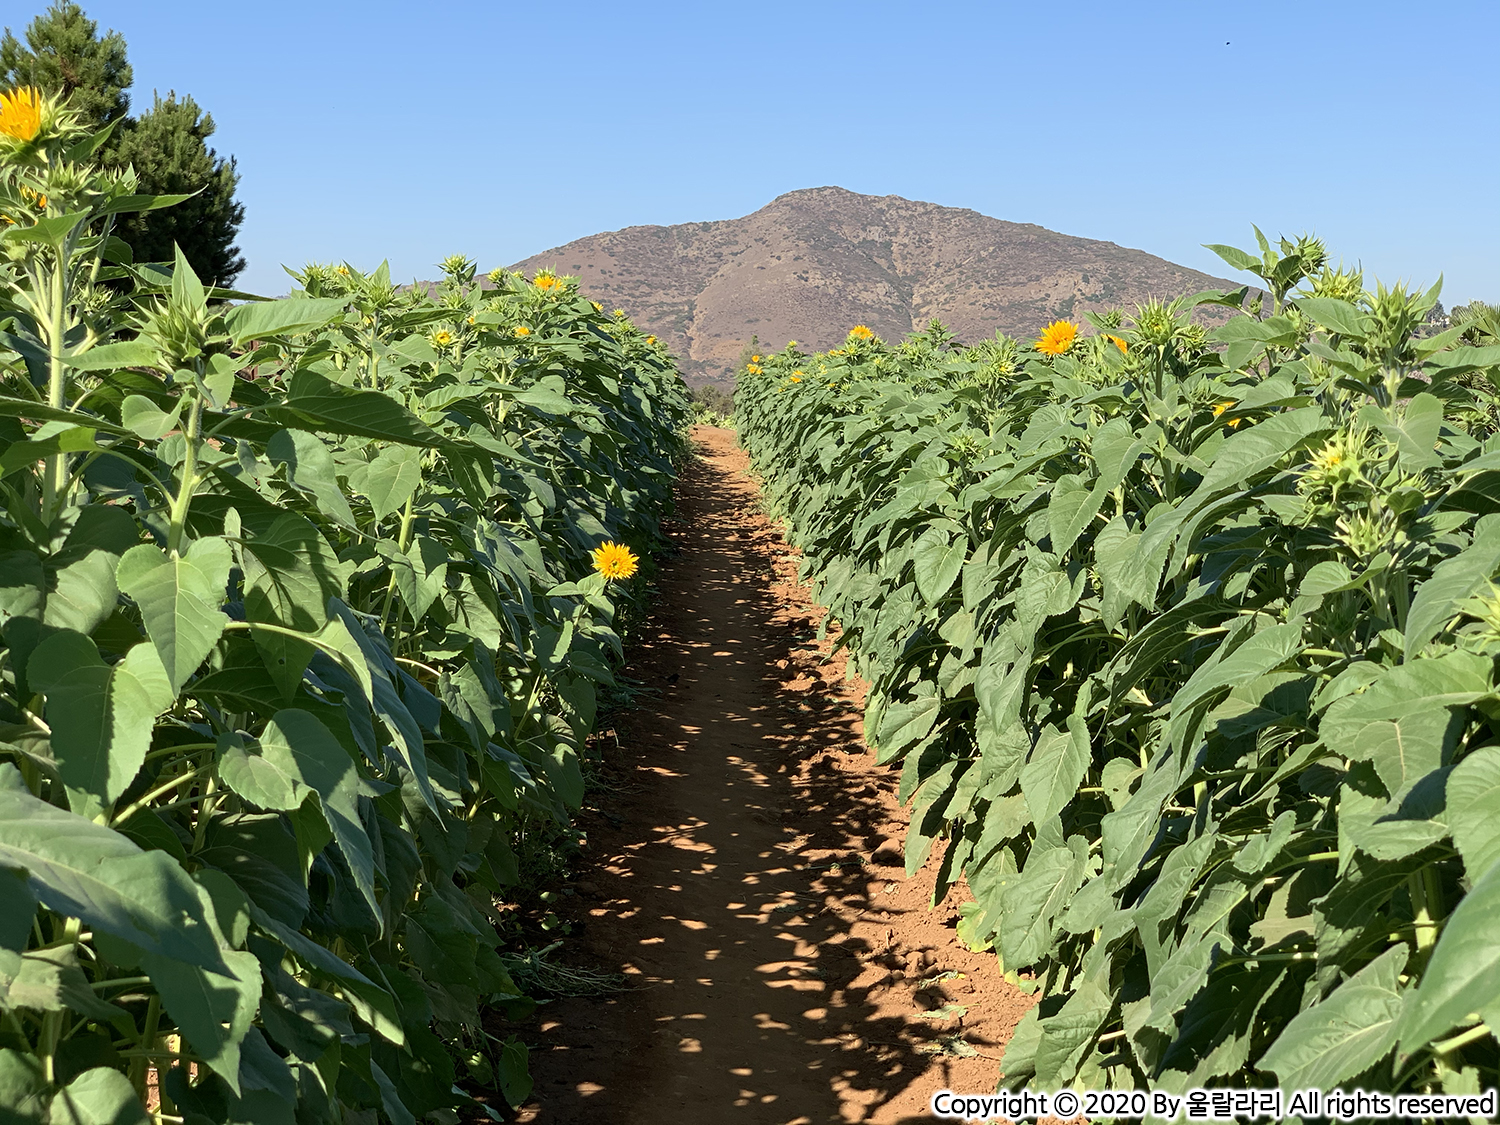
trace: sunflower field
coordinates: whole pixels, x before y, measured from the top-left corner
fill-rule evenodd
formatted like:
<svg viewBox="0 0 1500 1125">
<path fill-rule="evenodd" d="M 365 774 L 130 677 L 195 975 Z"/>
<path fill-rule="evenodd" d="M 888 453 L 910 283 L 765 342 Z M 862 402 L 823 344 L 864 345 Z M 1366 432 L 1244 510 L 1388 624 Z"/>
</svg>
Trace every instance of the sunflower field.
<svg viewBox="0 0 1500 1125">
<path fill-rule="evenodd" d="M 1500 1083 L 1500 696 L 1496 692 L 1500 629 L 1500 340 L 1475 324 L 1435 333 L 1424 323 L 1439 294 L 1367 286 L 1361 274 L 1334 268 L 1316 239 L 1265 239 L 1254 252 L 1213 247 L 1253 285 L 1088 318 L 1091 326 L 1055 322 L 1032 344 L 1002 338 L 962 349 L 939 324 L 890 347 L 861 326 L 829 353 L 764 355 L 742 377 L 735 404 L 739 432 L 857 671 L 871 682 L 865 730 L 911 808 L 906 867 L 916 870 L 943 839 L 938 896 L 962 877 L 972 892 L 958 932 L 974 948 L 993 946 L 1007 973 L 1029 973 L 1039 998 L 1003 1054 L 1003 1083 L 1040 1089 L 1177 1089 L 1231 1085 L 1471 1092 Z"/>
<path fill-rule="evenodd" d="M 111 231 L 113 217 L 177 202 L 134 194 L 129 175 L 102 175 L 89 164 L 104 135 L 84 136 L 66 108 L 19 90 L 0 107 L 0 859 L 0 1119 L 19 1122 L 451 1123 L 485 1090 L 516 1104 L 529 1090 L 524 1045 L 487 1032 L 481 1010 L 525 1012 L 529 1002 L 507 974 L 501 935 L 531 854 L 566 842 L 584 789 L 580 756 L 621 655 L 621 617 L 634 611 L 638 560 L 657 543 L 691 407 L 665 351 L 555 277 L 493 273 L 484 285 L 464 258 L 448 259 L 440 284 L 406 289 L 343 265 L 300 270 L 292 296 L 270 302 L 205 287 L 187 265 L 138 264 Z"/>
</svg>

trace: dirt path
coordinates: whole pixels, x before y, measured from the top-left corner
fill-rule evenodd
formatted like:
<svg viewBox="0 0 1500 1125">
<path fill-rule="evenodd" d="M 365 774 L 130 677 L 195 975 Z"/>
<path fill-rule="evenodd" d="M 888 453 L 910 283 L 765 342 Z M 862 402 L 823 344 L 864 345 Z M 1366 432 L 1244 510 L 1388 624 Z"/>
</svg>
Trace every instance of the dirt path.
<svg viewBox="0 0 1500 1125">
<path fill-rule="evenodd" d="M 905 881 L 899 845 L 905 826 L 891 771 L 875 765 L 860 739 L 860 687 L 842 680 L 842 658 L 824 662 L 831 643 L 814 639 L 821 613 L 795 583 L 795 558 L 757 508 L 758 494 L 731 431 L 698 427 L 699 458 L 684 474 L 652 617 L 635 644 L 627 672 L 645 688 L 639 707 L 618 720 L 619 749 L 606 753 L 606 782 L 619 788 L 596 814 L 585 815 L 589 857 L 559 912 L 576 923 L 567 947 L 577 962 L 626 973 L 635 987 L 606 1000 L 566 1000 L 547 1005 L 523 1035 L 531 1044 L 537 1096 L 520 1120 L 546 1124 L 668 1125 L 919 1121 L 934 1089 L 993 1091 L 1000 1048 L 1031 999 L 1002 980 L 993 954 L 971 954 L 955 939 L 956 896 L 929 912 L 933 867 Z"/>
</svg>

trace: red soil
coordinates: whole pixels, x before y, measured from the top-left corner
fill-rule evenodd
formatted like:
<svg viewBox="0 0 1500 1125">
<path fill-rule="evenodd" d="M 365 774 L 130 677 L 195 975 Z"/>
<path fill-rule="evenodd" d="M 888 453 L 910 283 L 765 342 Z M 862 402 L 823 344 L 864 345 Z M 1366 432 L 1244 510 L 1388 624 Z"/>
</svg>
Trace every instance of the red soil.
<svg viewBox="0 0 1500 1125">
<path fill-rule="evenodd" d="M 604 1000 L 568 999 L 546 1005 L 520 1033 L 531 1045 L 535 1093 L 519 1120 L 545 1125 L 888 1123 L 926 1121 L 928 1098 L 938 1089 L 993 1092 L 1002 1047 L 1032 998 L 1003 980 L 995 955 L 970 953 L 954 935 L 961 888 L 929 910 L 940 850 L 912 880 L 903 875 L 901 849 L 907 818 L 895 799 L 895 771 L 877 765 L 861 739 L 862 685 L 844 679 L 844 658 L 815 637 L 823 612 L 795 581 L 796 556 L 759 508 L 759 493 L 731 431 L 700 427 L 694 433 L 700 456 L 684 474 L 651 617 L 632 648 L 627 674 L 643 684 L 641 703 L 616 721 L 619 748 L 606 751 L 604 781 L 617 788 L 599 812 L 583 814 L 587 857 L 557 912 L 575 925 L 564 950 L 574 963 L 625 973 L 633 987 Z"/>
</svg>

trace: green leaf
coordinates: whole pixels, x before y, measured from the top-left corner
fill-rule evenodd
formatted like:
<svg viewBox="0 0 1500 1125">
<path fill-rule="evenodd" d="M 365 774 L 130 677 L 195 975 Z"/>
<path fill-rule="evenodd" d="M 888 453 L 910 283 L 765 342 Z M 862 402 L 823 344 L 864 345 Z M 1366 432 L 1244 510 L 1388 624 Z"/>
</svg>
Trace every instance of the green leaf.
<svg viewBox="0 0 1500 1125">
<path fill-rule="evenodd" d="M 877 761 L 883 764 L 888 763 L 913 743 L 925 737 L 936 723 L 942 703 L 935 694 L 926 694 L 911 701 L 891 704 L 882 716 L 876 741 L 878 749 Z"/>
<path fill-rule="evenodd" d="M 1474 540 L 1468 548 L 1438 564 L 1428 579 L 1420 585 L 1408 611 L 1405 635 L 1405 659 L 1411 660 L 1435 637 L 1458 611 L 1458 604 L 1486 586 L 1490 578 L 1500 567 L 1500 517 L 1490 516 L 1481 519 L 1476 526 Z"/>
<path fill-rule="evenodd" d="M 151 1125 L 151 1118 L 141 1106 L 131 1082 L 125 1074 L 107 1067 L 97 1067 L 86 1071 L 74 1078 L 53 1100 L 50 1118 L 52 1125 Z"/>
<path fill-rule="evenodd" d="M 1033 847 L 1019 879 L 1004 890 L 1002 920 L 999 928 L 1001 956 L 1007 968 L 1022 969 L 1037 963 L 1048 954 L 1052 946 L 1055 920 L 1085 880 L 1089 852 L 1087 843 L 1081 835 L 1068 838 L 1067 845 L 1045 849 Z"/>
<path fill-rule="evenodd" d="M 41 438 L 10 444 L 0 456 L 0 477 L 8 476 L 17 470 L 59 453 L 83 452 L 96 449 L 94 426 L 75 425 Z"/>
<path fill-rule="evenodd" d="M 42 619 L 45 625 L 90 634 L 115 611 L 118 603 L 118 590 L 115 577 L 120 555 L 139 542 L 140 534 L 134 519 L 123 509 L 113 505 L 93 504 L 78 510 L 77 518 L 62 548 L 48 562 L 50 586 Z"/>
<path fill-rule="evenodd" d="M 1105 498 L 1109 493 L 1102 477 L 1099 485 L 1089 489 L 1075 476 L 1070 475 L 1059 479 L 1054 486 L 1048 509 L 1049 530 L 1052 552 L 1060 558 L 1066 554 L 1098 512 Z"/>
<path fill-rule="evenodd" d="M 259 1006 L 262 989 L 260 962 L 253 953 L 223 949 L 222 955 L 229 971 L 226 976 L 157 955 L 143 955 L 140 960 L 167 1009 L 193 1049 L 239 1096 L 240 1092 L 240 1047 Z"/>
<path fill-rule="evenodd" d="M 422 479 L 420 450 L 409 446 L 393 445 L 383 449 L 370 464 L 365 482 L 364 493 L 370 500 L 377 522 L 401 509 L 415 492 Z"/>
<path fill-rule="evenodd" d="M 135 194 L 118 196 L 104 203 L 98 212 L 102 215 L 128 213 L 137 213 L 175 206 L 192 198 L 194 193 L 164 194 Z"/>
<path fill-rule="evenodd" d="M 1490 660 L 1468 652 L 1451 652 L 1436 658 L 1421 659 L 1383 670 L 1364 692 L 1341 697 L 1327 708 L 1319 728 L 1324 742 L 1332 752 L 1352 759 L 1371 761 L 1391 797 L 1397 797 L 1419 778 L 1438 768 L 1456 743 L 1464 721 L 1454 709 L 1466 706 L 1489 691 Z"/>
<path fill-rule="evenodd" d="M 48 1104 L 51 1100 L 51 1087 L 47 1080 L 41 1059 L 30 1053 L 24 1054 L 11 1048 L 0 1048 L 0 1121 L 7 1125 L 40 1125 L 48 1120 Z"/>
<path fill-rule="evenodd" d="M 95 346 L 84 352 L 68 357 L 66 362 L 77 371 L 105 371 L 131 367 L 159 367 L 164 361 L 155 343 L 143 336 L 134 340 L 114 342 Z"/>
<path fill-rule="evenodd" d="M 1408 960 L 1408 947 L 1401 943 L 1387 950 L 1334 991 L 1329 997 L 1296 1015 L 1257 1063 L 1260 1069 L 1274 1071 L 1283 1090 L 1330 1089 L 1368 1069 L 1389 1052 L 1396 1042 L 1396 1022 L 1403 1009 L 1403 996 L 1397 981 Z"/>
<path fill-rule="evenodd" d="M 948 533 L 938 528 L 931 528 L 916 541 L 913 548 L 915 578 L 918 590 L 929 605 L 935 605 L 951 588 L 963 566 L 967 553 L 968 542 L 961 538 L 953 543 Z"/>
<path fill-rule="evenodd" d="M 113 668 L 104 664 L 92 639 L 64 629 L 46 638 L 31 655 L 27 668 L 30 685 L 47 695 L 46 717 L 52 728 L 52 750 L 65 785 L 98 800 L 89 813 L 112 806 L 135 778 L 151 745 L 155 717 L 171 706 L 176 697 L 154 647 L 136 644 Z"/>
<path fill-rule="evenodd" d="M 344 994 L 359 1017 L 378 1033 L 398 1047 L 407 1042 L 397 1006 L 391 994 L 327 949 L 252 906 L 252 917 L 256 924 L 274 936 L 315 974 L 336 984 Z"/>
<path fill-rule="evenodd" d="M 1044 726 L 1027 764 L 1021 772 L 1020 783 L 1027 805 L 1036 821 L 1041 822 L 1057 814 L 1074 797 L 1090 763 L 1090 744 L 1086 725 L 1070 720 L 1070 731 L 1060 732 L 1051 725 Z"/>
<path fill-rule="evenodd" d="M 1402 1054 L 1409 1054 L 1437 1039 L 1465 1020 L 1470 1013 L 1484 1011 L 1500 999 L 1500 943 L 1494 939 L 1500 923 L 1500 865 L 1492 865 L 1460 902 L 1446 922 L 1399 1031 Z"/>
<path fill-rule="evenodd" d="M 93 1019 L 108 1022 L 127 1014 L 123 1009 L 104 1002 L 95 995 L 88 979 L 79 967 L 75 946 L 57 946 L 31 951 L 15 959 L 15 974 L 8 973 L 4 955 L 0 955 L 0 1008 L 24 1007 L 39 1011 L 70 1010 Z"/>
<path fill-rule="evenodd" d="M 357 526 L 353 512 L 339 484 L 336 464 L 328 445 L 315 435 L 299 429 L 281 430 L 271 438 L 266 447 L 267 456 L 272 462 L 285 464 L 287 480 L 297 489 L 311 494 L 319 511 L 332 520 L 352 530 Z"/>
<path fill-rule="evenodd" d="M 1258 272 L 1262 264 L 1260 259 L 1234 247 L 1220 244 L 1204 244 L 1205 248 L 1211 250 L 1233 268 L 1242 271 Z"/>
<path fill-rule="evenodd" d="M 80 918 L 92 928 L 123 939 L 142 949 L 219 972 L 226 969 L 194 884 L 180 866 L 162 851 L 143 851 L 119 833 L 34 798 L 27 791 L 0 787 L 0 862 L 28 871 L 30 888 L 40 903 L 61 914 Z"/>
<path fill-rule="evenodd" d="M 429 536 L 417 535 L 407 553 L 401 553 L 394 543 L 384 540 L 377 543 L 377 548 L 390 565 L 402 600 L 414 621 L 420 622 L 436 599 L 446 588 L 449 557 L 446 546 Z"/>
<path fill-rule="evenodd" d="M 259 743 L 253 740 L 247 743 L 241 735 L 221 735 L 220 742 L 219 773 L 222 781 L 235 793 L 253 805 L 266 810 L 290 811 L 299 808 L 312 789 L 303 782 L 300 771 L 294 767 L 289 775 L 276 755 L 269 757 L 262 753 Z"/>
<path fill-rule="evenodd" d="M 1406 405 L 1398 422 L 1388 423 L 1381 427 L 1386 436 L 1395 440 L 1398 446 L 1398 460 L 1402 467 L 1412 472 L 1419 472 L 1436 467 L 1442 463 L 1435 451 L 1443 420 L 1443 405 L 1441 400 L 1432 394 L 1424 392 L 1414 396 Z"/>
<path fill-rule="evenodd" d="M 219 537 L 209 537 L 195 541 L 186 552 L 174 557 L 151 543 L 134 547 L 121 558 L 117 573 L 118 587 L 137 603 L 150 638 L 158 651 L 175 695 L 211 652 L 229 620 L 219 608 L 226 599 L 226 588 L 233 559 L 227 542 Z"/>
<path fill-rule="evenodd" d="M 1363 339 L 1369 335 L 1373 322 L 1350 303 L 1340 299 L 1320 297 L 1304 297 L 1296 300 L 1295 305 L 1316 323 L 1338 334 L 1355 339 Z"/>
<path fill-rule="evenodd" d="M 1486 746 L 1472 752 L 1449 775 L 1446 786 L 1446 820 L 1451 830 L 1454 842 L 1462 855 L 1467 875 L 1471 881 L 1478 881 L 1500 858 L 1500 747 Z"/>
<path fill-rule="evenodd" d="M 1333 428 L 1333 423 L 1316 407 L 1306 407 L 1274 416 L 1238 432 L 1220 446 L 1190 501 L 1206 501 L 1225 489 L 1246 487 L 1260 473 L 1275 466 L 1293 452 Z"/>
<path fill-rule="evenodd" d="M 89 212 L 85 211 L 41 218 L 29 226 L 8 226 L 0 235 L 0 240 L 15 242 L 35 242 L 54 247 L 61 247 L 67 238 L 78 225 L 91 217 Z"/>
<path fill-rule="evenodd" d="M 1244 683 L 1267 673 L 1289 660 L 1300 650 L 1303 624 L 1300 618 L 1261 630 L 1221 658 L 1217 650 L 1212 658 L 1199 667 L 1172 699 L 1172 713 L 1175 718 L 1214 692 L 1228 686 Z"/>
<path fill-rule="evenodd" d="M 244 542 L 245 616 L 253 624 L 268 624 L 305 633 L 315 633 L 327 623 L 327 599 L 343 595 L 343 581 L 336 555 L 316 527 L 300 514 L 286 513 L 263 534 Z M 266 630 L 251 630 L 252 636 L 285 700 L 291 700 L 314 651 L 312 642 Z"/>
<path fill-rule="evenodd" d="M 276 712 L 259 739 L 261 757 L 288 778 L 315 791 L 320 798 L 322 814 L 361 891 L 372 911 L 379 917 L 379 907 L 375 897 L 373 848 L 358 811 L 359 778 L 350 754 L 315 716 L 301 709 L 286 709 Z"/>
<path fill-rule="evenodd" d="M 225 325 L 234 343 L 241 346 L 252 340 L 260 340 L 275 336 L 296 335 L 318 328 L 342 316 L 347 303 L 345 298 L 288 298 L 282 300 L 247 302 L 230 309 L 225 315 Z"/>
<path fill-rule="evenodd" d="M 181 310 L 202 311 L 206 307 L 207 294 L 200 280 L 179 245 L 174 243 L 174 258 L 171 277 L 171 302 Z"/>
<path fill-rule="evenodd" d="M 186 396 L 179 396 L 170 412 L 161 411 L 152 400 L 141 395 L 132 394 L 127 396 L 121 403 L 121 421 L 124 426 L 146 441 L 157 441 L 179 426 L 180 413 L 187 400 Z"/>
<path fill-rule="evenodd" d="M 316 428 L 343 435 L 357 435 L 417 446 L 435 446 L 443 444 L 443 438 L 391 398 L 381 392 L 350 387 L 336 383 L 305 367 L 294 374 L 285 406 L 315 423 Z"/>
</svg>

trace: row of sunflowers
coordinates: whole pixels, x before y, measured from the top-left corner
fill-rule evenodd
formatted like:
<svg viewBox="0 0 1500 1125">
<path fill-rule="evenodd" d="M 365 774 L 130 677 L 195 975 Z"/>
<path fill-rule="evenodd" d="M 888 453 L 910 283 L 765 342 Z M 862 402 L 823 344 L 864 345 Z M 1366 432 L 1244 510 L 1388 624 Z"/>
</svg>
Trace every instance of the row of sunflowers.
<svg viewBox="0 0 1500 1125">
<path fill-rule="evenodd" d="M 908 871 L 935 862 L 940 897 L 961 880 L 969 890 L 958 932 L 1039 996 L 1003 1054 L 1008 1086 L 1186 1090 L 1213 1085 L 1473 1092 L 1500 1082 L 1500 982 L 1491 930 L 1500 907 L 1500 585 L 1500 339 L 1478 322 L 1438 332 L 1428 321 L 1439 294 L 1368 285 L 1311 238 L 1268 240 L 1252 251 L 1213 247 L 1252 284 L 1049 325 L 1030 344 L 1002 337 L 965 349 L 938 323 L 892 347 L 862 327 L 822 355 L 789 347 L 748 367 L 736 395 L 737 428 L 858 670 L 871 684 L 865 729 L 912 811 L 905 848 Z"/>
<path fill-rule="evenodd" d="M 668 355 L 627 320 L 583 298 L 568 278 L 477 272 L 456 256 L 435 286 L 397 287 L 386 269 L 309 265 L 287 299 L 253 300 L 204 285 L 186 262 L 138 263 L 111 230 L 115 216 L 177 202 L 136 194 L 130 174 L 102 174 L 89 162 L 104 136 L 84 134 L 68 107 L 23 90 L 0 97 L 0 687 L 0 1117 L 8 1121 L 396 1123 L 503 1114 L 529 1093 L 525 1045 L 495 1029 L 532 1005 L 511 974 L 521 939 L 513 907 L 556 851 L 574 845 L 588 741 L 621 659 L 621 635 L 638 602 L 640 558 L 654 547 L 670 496 L 690 402 Z"/>
</svg>

